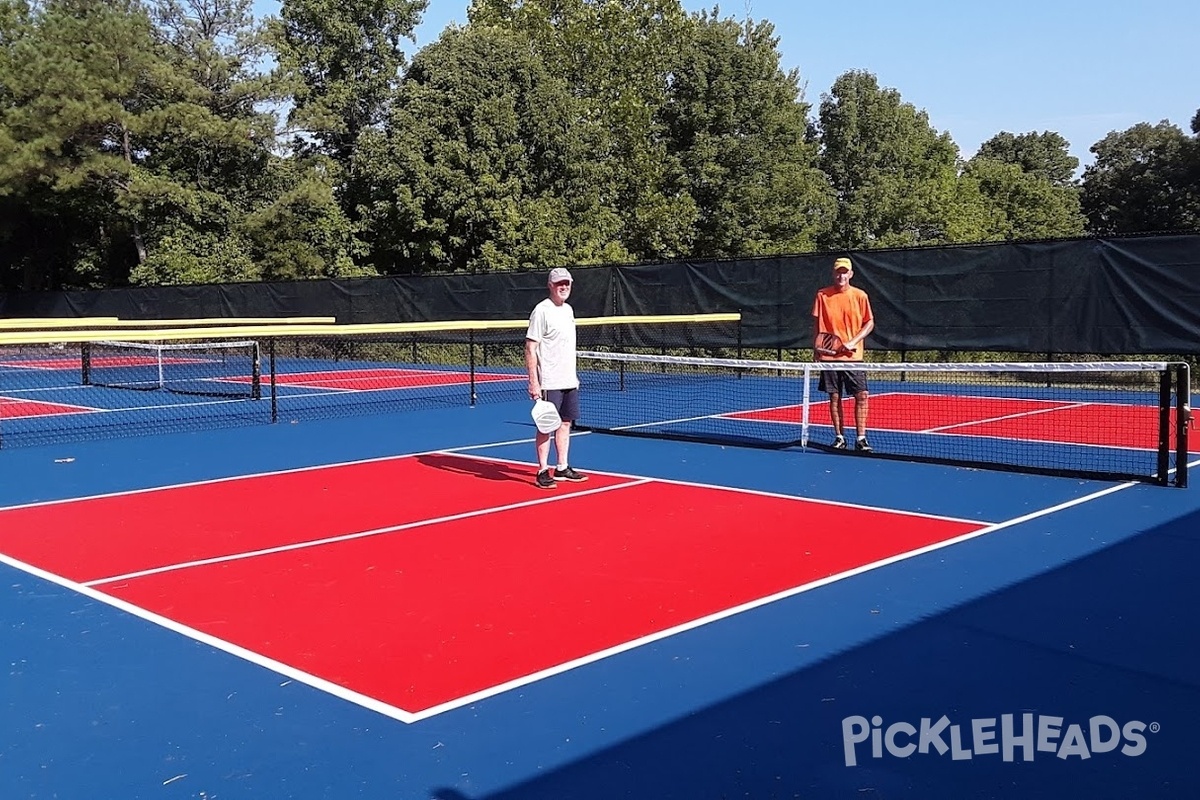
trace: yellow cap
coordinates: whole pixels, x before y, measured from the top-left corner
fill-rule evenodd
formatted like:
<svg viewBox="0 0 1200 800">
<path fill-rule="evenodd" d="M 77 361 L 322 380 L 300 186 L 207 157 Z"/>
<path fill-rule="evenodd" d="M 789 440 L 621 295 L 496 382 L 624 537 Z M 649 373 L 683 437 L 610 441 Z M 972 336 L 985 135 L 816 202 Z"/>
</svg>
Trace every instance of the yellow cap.
<svg viewBox="0 0 1200 800">
<path fill-rule="evenodd" d="M 852 261 L 848 258 L 843 257 L 835 260 L 834 265 L 834 269 L 838 271 L 843 270 L 852 270 Z"/>
</svg>

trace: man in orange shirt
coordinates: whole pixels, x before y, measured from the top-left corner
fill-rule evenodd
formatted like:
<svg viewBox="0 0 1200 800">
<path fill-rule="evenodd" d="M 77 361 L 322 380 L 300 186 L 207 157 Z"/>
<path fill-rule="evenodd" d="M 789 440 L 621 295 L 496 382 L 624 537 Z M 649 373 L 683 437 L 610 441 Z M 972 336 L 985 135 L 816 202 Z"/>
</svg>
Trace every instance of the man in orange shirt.
<svg viewBox="0 0 1200 800">
<path fill-rule="evenodd" d="M 834 261 L 832 285 L 818 290 L 812 313 L 815 325 L 814 350 L 818 361 L 829 362 L 861 363 L 863 359 L 862 341 L 874 330 L 874 321 L 867 293 L 849 283 L 854 274 L 851 259 L 842 257 Z M 839 369 L 821 372 L 819 389 L 828 393 L 831 419 L 835 432 L 833 449 L 847 449 L 844 431 L 841 401 L 843 394 L 853 395 L 855 403 L 856 450 L 870 452 L 871 448 L 866 438 L 868 407 L 868 391 L 865 373 L 861 370 Z M 844 345 L 834 353 L 823 353 L 822 334 L 835 334 Z"/>
</svg>

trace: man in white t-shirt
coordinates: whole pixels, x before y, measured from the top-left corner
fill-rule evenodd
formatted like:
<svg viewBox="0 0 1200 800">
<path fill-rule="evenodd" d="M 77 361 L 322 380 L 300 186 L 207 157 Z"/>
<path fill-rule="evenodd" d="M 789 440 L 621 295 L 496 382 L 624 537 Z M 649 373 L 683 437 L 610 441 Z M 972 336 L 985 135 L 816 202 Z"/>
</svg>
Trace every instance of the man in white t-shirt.
<svg viewBox="0 0 1200 800">
<path fill-rule="evenodd" d="M 573 308 L 567 303 L 572 287 L 572 276 L 566 268 L 555 268 L 550 271 L 548 281 L 549 297 L 538 304 L 532 312 L 526 337 L 525 360 L 528 373 L 528 391 L 531 399 L 536 400 L 544 398 L 557 407 L 562 423 L 552 434 L 536 433 L 535 442 L 539 467 L 535 483 L 539 488 L 554 489 L 557 481 L 583 482 L 587 478 L 569 466 L 568 457 L 572 422 L 579 416 L 579 382 L 576 369 L 576 329 Z M 557 465 L 551 470 L 549 460 L 552 439 L 557 453 Z"/>
</svg>

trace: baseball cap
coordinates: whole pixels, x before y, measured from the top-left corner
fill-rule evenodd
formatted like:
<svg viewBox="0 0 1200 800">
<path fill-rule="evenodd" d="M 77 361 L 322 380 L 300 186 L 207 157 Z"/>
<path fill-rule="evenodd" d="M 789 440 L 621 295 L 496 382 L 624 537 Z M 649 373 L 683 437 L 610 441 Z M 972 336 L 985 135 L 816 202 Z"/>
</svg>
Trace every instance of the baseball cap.
<svg viewBox="0 0 1200 800">
<path fill-rule="evenodd" d="M 843 257 L 835 260 L 834 265 L 834 271 L 852 270 L 852 261 L 848 258 Z"/>
<path fill-rule="evenodd" d="M 573 280 L 569 271 L 564 268 L 555 268 L 550 271 L 549 276 L 548 283 L 552 284 L 564 282 L 572 282 Z"/>
</svg>

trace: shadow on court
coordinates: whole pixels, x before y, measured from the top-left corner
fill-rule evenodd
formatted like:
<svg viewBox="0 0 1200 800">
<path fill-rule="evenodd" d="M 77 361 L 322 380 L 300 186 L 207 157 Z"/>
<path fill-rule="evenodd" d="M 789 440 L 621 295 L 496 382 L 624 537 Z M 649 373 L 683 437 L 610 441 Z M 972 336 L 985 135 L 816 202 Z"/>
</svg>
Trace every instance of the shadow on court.
<svg viewBox="0 0 1200 800">
<path fill-rule="evenodd" d="M 477 479 L 493 481 L 510 481 L 527 484 L 533 480 L 533 467 L 503 462 L 496 462 L 473 458 L 465 458 L 461 456 L 432 453 L 415 456 L 416 460 L 423 465 L 436 469 L 462 475 L 468 475 Z"/>
<path fill-rule="evenodd" d="M 1200 796 L 1200 776 L 1190 764 L 1200 740 L 1200 644 L 1195 617 L 1200 595 L 1195 569 L 1200 560 L 1200 514 L 1195 512 L 1059 568 L 1011 586 L 763 686 L 501 792 L 472 797 L 448 787 L 431 791 L 435 800 L 613 800 L 617 798 L 857 798 L 1179 798 Z M 1014 715 L 1014 735 L 1007 743 L 1012 760 L 1005 761 L 1000 716 Z M 928 719 L 928 753 L 903 748 L 918 743 L 923 718 Z M 896 722 L 912 725 L 893 730 L 894 754 L 886 748 L 886 730 Z M 862 742 L 846 745 L 843 725 Z"/>
</svg>

